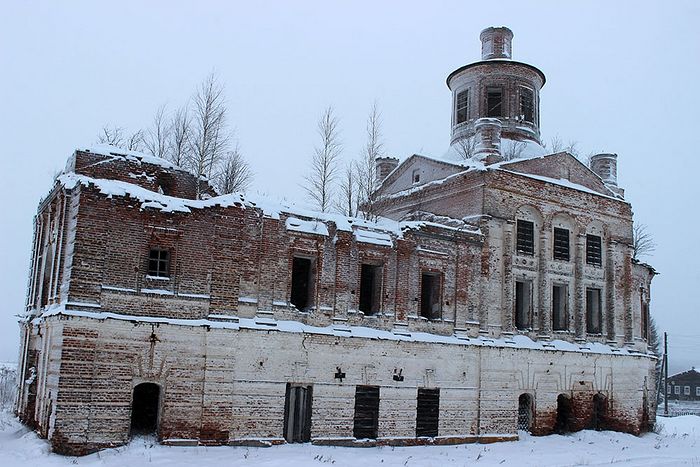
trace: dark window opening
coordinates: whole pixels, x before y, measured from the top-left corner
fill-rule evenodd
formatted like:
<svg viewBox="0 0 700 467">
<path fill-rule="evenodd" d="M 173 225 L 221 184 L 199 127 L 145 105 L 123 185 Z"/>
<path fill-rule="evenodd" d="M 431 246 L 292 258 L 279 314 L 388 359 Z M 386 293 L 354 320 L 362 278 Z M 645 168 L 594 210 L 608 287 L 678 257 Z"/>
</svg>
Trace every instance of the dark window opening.
<svg viewBox="0 0 700 467">
<path fill-rule="evenodd" d="M 556 433 L 563 434 L 571 431 L 572 407 L 572 402 L 570 397 L 564 394 L 560 394 L 557 399 L 557 415 L 554 430 Z"/>
<path fill-rule="evenodd" d="M 534 98 L 533 91 L 527 88 L 520 88 L 520 107 L 521 113 L 523 120 L 527 122 L 534 123 Z"/>
<path fill-rule="evenodd" d="M 356 439 L 376 439 L 378 435 L 379 397 L 379 387 L 373 386 L 356 386 L 354 422 L 353 435 Z"/>
<path fill-rule="evenodd" d="M 376 313 L 380 310 L 381 302 L 382 267 L 378 265 L 361 264 L 359 309 L 368 316 Z"/>
<path fill-rule="evenodd" d="M 597 431 L 606 430 L 607 402 L 607 397 L 600 393 L 596 393 L 593 397 L 593 402 L 592 400 L 593 407 L 591 421 L 589 428 Z"/>
<path fill-rule="evenodd" d="M 601 334 L 602 332 L 601 294 L 601 290 L 594 288 L 586 288 L 586 323 L 587 333 L 592 334 Z"/>
<path fill-rule="evenodd" d="M 169 277 L 170 273 L 169 269 L 170 261 L 170 253 L 168 250 L 160 249 L 151 249 L 149 253 L 148 274 L 149 276 L 160 277 Z"/>
<path fill-rule="evenodd" d="M 284 414 L 284 438 L 289 443 L 298 443 L 309 442 L 311 437 L 312 391 L 312 386 L 304 386 L 287 383 L 286 392 Z"/>
<path fill-rule="evenodd" d="M 554 285 L 552 293 L 552 327 L 554 331 L 564 331 L 568 330 L 568 315 L 567 311 L 568 305 L 568 287 L 565 285 Z"/>
<path fill-rule="evenodd" d="M 441 315 L 441 300 L 440 296 L 441 288 L 441 275 L 438 273 L 424 273 L 421 274 L 421 302 L 420 315 L 430 320 L 439 319 Z"/>
<path fill-rule="evenodd" d="M 532 396 L 526 393 L 519 396 L 518 405 L 518 423 L 517 429 L 529 432 L 531 428 L 533 419 L 533 407 Z"/>
<path fill-rule="evenodd" d="M 464 122 L 468 120 L 468 90 L 465 90 L 458 93 L 456 97 L 456 123 L 459 124 Z"/>
<path fill-rule="evenodd" d="M 154 383 L 142 383 L 134 387 L 131 416 L 131 434 L 148 434 L 157 432 L 160 393 L 160 387 Z"/>
<path fill-rule="evenodd" d="M 648 340 L 649 336 L 649 308 L 648 303 L 642 300 L 641 307 L 641 327 L 642 337 Z"/>
<path fill-rule="evenodd" d="M 534 255 L 534 222 L 522 220 L 517 220 L 516 229 L 516 249 L 518 254 L 528 255 L 530 256 Z"/>
<path fill-rule="evenodd" d="M 418 388 L 417 399 L 416 437 L 434 437 L 438 436 L 439 408 L 439 399 L 440 389 Z"/>
<path fill-rule="evenodd" d="M 412 174 L 412 179 L 414 184 L 420 182 L 420 171 L 419 169 L 415 169 Z"/>
<path fill-rule="evenodd" d="M 529 281 L 516 281 L 515 296 L 515 324 L 517 329 L 524 330 L 531 328 L 532 295 L 532 283 Z"/>
<path fill-rule="evenodd" d="M 487 87 L 487 117 L 502 117 L 502 87 Z"/>
<path fill-rule="evenodd" d="M 41 285 L 41 290 L 40 305 L 43 306 L 47 305 L 49 301 L 51 280 L 53 269 L 53 247 L 51 243 L 47 243 L 45 247 L 45 256 L 46 260 L 43 266 L 44 267 Z M 41 261 L 39 261 L 39 267 L 41 267 Z"/>
<path fill-rule="evenodd" d="M 569 242 L 569 230 L 560 228 L 554 228 L 554 241 L 553 258 L 556 260 L 569 261 L 570 257 Z"/>
<path fill-rule="evenodd" d="M 311 304 L 313 280 L 312 279 L 312 260 L 307 258 L 294 257 L 292 265 L 291 302 L 296 308 L 303 311 L 307 309 Z"/>
<path fill-rule="evenodd" d="M 594 235 L 587 235 L 586 240 L 586 263 L 591 265 L 600 266 L 602 265 L 602 258 L 601 237 Z"/>
</svg>

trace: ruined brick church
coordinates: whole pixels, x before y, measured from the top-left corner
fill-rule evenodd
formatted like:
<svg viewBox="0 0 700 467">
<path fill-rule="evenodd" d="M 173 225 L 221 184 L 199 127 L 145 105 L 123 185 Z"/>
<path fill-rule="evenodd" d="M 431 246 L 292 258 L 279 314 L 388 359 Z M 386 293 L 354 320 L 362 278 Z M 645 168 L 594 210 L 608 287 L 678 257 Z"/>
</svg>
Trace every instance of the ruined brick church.
<svg viewBox="0 0 700 467">
<path fill-rule="evenodd" d="M 22 420 L 48 438 L 56 452 L 78 454 L 127 443 L 135 433 L 154 433 L 160 442 L 175 445 L 265 445 L 288 442 L 353 445 L 487 442 L 517 439 L 519 430 L 542 434 L 598 427 L 638 433 L 654 421 L 654 358 L 648 346 L 651 267 L 632 259 L 632 210 L 617 182 L 617 155 L 597 154 L 587 166 L 567 152 L 549 153 L 541 146 L 539 102 L 546 76 L 536 67 L 512 60 L 512 31 L 502 27 L 482 31 L 482 59 L 451 72 L 446 83 L 452 94 L 452 136 L 446 155 L 378 159 L 376 199 L 382 215 L 376 222 L 312 212 L 238 194 L 218 196 L 208 188 L 198 198 L 197 178 L 164 160 L 111 147 L 76 150 L 37 212 L 26 309 L 21 320 L 20 384 L 17 411 Z"/>
</svg>

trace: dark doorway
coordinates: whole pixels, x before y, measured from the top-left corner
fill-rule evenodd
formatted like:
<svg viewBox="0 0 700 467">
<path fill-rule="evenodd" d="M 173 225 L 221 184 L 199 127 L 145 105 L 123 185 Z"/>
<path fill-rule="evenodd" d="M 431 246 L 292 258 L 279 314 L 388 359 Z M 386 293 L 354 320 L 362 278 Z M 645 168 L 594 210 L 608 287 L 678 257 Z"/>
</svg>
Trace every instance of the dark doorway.
<svg viewBox="0 0 700 467">
<path fill-rule="evenodd" d="M 360 290 L 359 309 L 366 315 L 372 315 L 378 312 L 380 308 L 381 296 L 381 266 L 376 265 L 362 264 L 361 267 Z"/>
<path fill-rule="evenodd" d="M 304 310 L 308 308 L 310 304 L 312 281 L 311 273 L 312 269 L 312 261 L 307 258 L 294 257 L 292 265 L 291 302 L 294 306 L 300 310 Z"/>
<path fill-rule="evenodd" d="M 288 443 L 301 443 L 310 441 L 312 404 L 312 386 L 304 386 L 288 383 L 286 388 L 284 430 L 284 437 Z"/>
<path fill-rule="evenodd" d="M 378 432 L 379 398 L 379 387 L 373 386 L 356 386 L 355 408 L 353 436 L 357 439 L 376 439 Z"/>
<path fill-rule="evenodd" d="M 557 417 L 554 429 L 555 433 L 561 434 L 570 432 L 571 430 L 572 404 L 571 399 L 568 395 L 560 394 L 557 399 Z"/>
<path fill-rule="evenodd" d="M 438 436 L 439 408 L 439 399 L 440 389 L 418 388 L 417 399 L 416 437 L 434 437 Z"/>
<path fill-rule="evenodd" d="M 525 431 L 530 432 L 532 424 L 533 416 L 533 406 L 532 397 L 530 394 L 524 393 L 519 396 L 518 407 L 518 416 L 517 429 Z"/>
<path fill-rule="evenodd" d="M 160 395 L 160 387 L 154 383 L 142 383 L 134 387 L 131 417 L 131 434 L 146 434 L 157 432 Z"/>
<path fill-rule="evenodd" d="M 606 426 L 607 404 L 608 404 L 607 397 L 600 393 L 598 393 L 593 396 L 593 408 L 592 413 L 591 424 L 590 428 L 598 431 L 605 430 Z"/>
</svg>

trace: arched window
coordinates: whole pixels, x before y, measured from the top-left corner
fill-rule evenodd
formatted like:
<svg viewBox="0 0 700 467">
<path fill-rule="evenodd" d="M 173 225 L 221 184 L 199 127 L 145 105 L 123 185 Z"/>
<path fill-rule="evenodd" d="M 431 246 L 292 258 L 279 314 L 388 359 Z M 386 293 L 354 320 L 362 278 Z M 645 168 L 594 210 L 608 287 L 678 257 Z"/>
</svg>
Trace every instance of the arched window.
<svg viewBox="0 0 700 467">
<path fill-rule="evenodd" d="M 524 393 L 519 396 L 518 405 L 518 424 L 517 429 L 525 431 L 530 432 L 533 420 L 533 400 L 531 395 L 527 393 Z"/>
</svg>

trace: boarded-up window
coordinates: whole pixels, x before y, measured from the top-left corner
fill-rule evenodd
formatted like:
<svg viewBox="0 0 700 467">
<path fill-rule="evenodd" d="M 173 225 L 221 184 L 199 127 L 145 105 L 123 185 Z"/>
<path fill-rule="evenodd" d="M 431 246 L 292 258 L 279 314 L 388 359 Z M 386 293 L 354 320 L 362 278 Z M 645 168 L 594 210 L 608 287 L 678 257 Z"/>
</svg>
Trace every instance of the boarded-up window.
<svg viewBox="0 0 700 467">
<path fill-rule="evenodd" d="M 418 388 L 417 399 L 416 437 L 434 437 L 438 436 L 439 408 L 439 399 L 440 389 Z"/>
<path fill-rule="evenodd" d="M 528 88 L 520 87 L 520 109 L 521 115 L 524 121 L 534 123 L 534 95 L 532 90 Z"/>
<path fill-rule="evenodd" d="M 487 117 L 502 117 L 502 87 L 490 86 L 487 89 Z"/>
<path fill-rule="evenodd" d="M 456 124 L 462 123 L 468 120 L 468 90 L 465 90 L 458 93 L 456 97 Z"/>
<path fill-rule="evenodd" d="M 569 240 L 569 230 L 561 228 L 554 228 L 554 239 L 553 258 L 556 260 L 569 261 L 570 257 Z"/>
<path fill-rule="evenodd" d="M 168 250 L 154 248 L 150 250 L 149 254 L 148 273 L 149 276 L 160 277 L 169 277 L 170 254 Z"/>
<path fill-rule="evenodd" d="M 534 222 L 518 219 L 516 226 L 516 249 L 519 254 L 527 255 L 531 256 L 534 255 Z"/>
<path fill-rule="evenodd" d="M 310 307 L 312 295 L 312 263 L 311 259 L 298 257 L 294 257 L 292 265 L 291 297 L 290 301 L 294 306 L 300 310 L 304 310 Z"/>
<path fill-rule="evenodd" d="M 378 432 L 379 401 L 379 387 L 375 386 L 356 386 L 354 423 L 353 436 L 357 439 L 373 439 L 377 438 Z"/>
<path fill-rule="evenodd" d="M 364 314 L 369 315 L 375 314 L 380 310 L 381 298 L 382 272 L 382 267 L 378 265 L 362 264 L 360 273 L 360 289 L 359 308 Z"/>
<path fill-rule="evenodd" d="M 587 333 L 592 334 L 600 334 L 602 330 L 601 295 L 601 290 L 596 288 L 586 288 L 586 321 Z"/>
<path fill-rule="evenodd" d="M 286 387 L 284 430 L 284 436 L 286 441 L 290 443 L 310 442 L 312 405 L 312 386 L 305 386 L 288 383 Z"/>
<path fill-rule="evenodd" d="M 586 235 L 586 263 L 591 265 L 598 266 L 602 265 L 602 254 L 601 237 L 596 235 Z"/>
<path fill-rule="evenodd" d="M 552 291 L 552 329 L 555 331 L 564 331 L 568 330 L 568 287 L 565 285 L 554 285 Z"/>
<path fill-rule="evenodd" d="M 515 324 L 517 329 L 524 330 L 531 328 L 532 296 L 532 281 L 516 281 L 515 296 Z"/>
<path fill-rule="evenodd" d="M 421 274 L 421 304 L 420 312 L 421 316 L 431 320 L 441 318 L 441 274 L 429 272 L 425 272 Z"/>
</svg>

